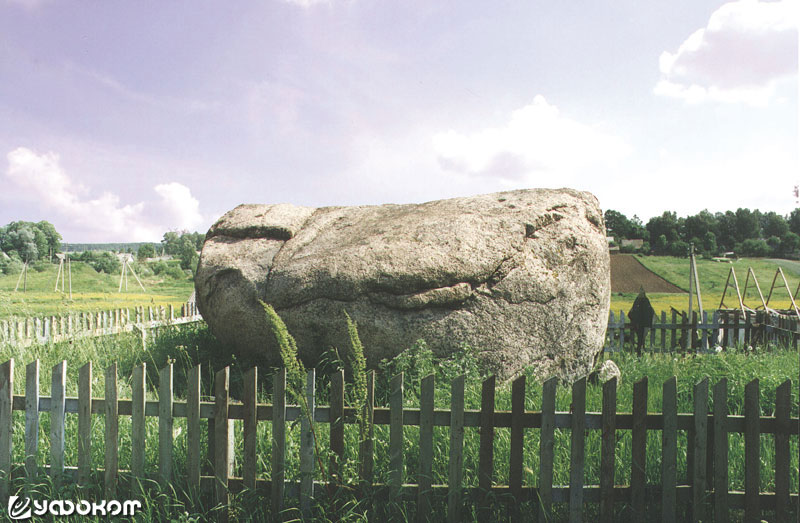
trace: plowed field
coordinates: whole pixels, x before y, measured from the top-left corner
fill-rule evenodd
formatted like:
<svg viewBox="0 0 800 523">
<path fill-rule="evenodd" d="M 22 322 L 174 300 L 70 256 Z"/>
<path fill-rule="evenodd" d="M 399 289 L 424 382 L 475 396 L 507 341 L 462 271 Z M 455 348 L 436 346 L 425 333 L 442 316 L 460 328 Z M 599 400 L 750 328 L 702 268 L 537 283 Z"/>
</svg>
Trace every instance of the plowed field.
<svg viewBox="0 0 800 523">
<path fill-rule="evenodd" d="M 684 291 L 646 268 L 632 255 L 625 254 L 611 255 L 611 292 L 636 293 L 642 288 L 648 293 L 684 293 Z"/>
</svg>

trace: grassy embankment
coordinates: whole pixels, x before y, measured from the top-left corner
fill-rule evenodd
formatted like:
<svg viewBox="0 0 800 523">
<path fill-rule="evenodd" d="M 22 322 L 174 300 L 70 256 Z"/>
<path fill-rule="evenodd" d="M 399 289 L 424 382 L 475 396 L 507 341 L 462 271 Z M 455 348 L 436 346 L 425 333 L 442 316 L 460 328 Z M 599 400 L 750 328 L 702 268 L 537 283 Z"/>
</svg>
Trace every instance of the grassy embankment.
<svg viewBox="0 0 800 523">
<path fill-rule="evenodd" d="M 73 397 L 77 394 L 78 368 L 89 360 L 94 362 L 93 397 L 104 397 L 103 368 L 115 362 L 119 365 L 119 397 L 130 398 L 129 376 L 133 367 L 143 361 L 148 364 L 148 384 L 152 387 L 158 382 L 156 371 L 170 360 L 175 361 L 175 389 L 178 399 L 185 396 L 185 370 L 194 363 L 203 362 L 203 395 L 211 395 L 212 371 L 231 364 L 232 397 L 240 397 L 242 375 L 253 363 L 226 357 L 220 345 L 203 325 L 167 330 L 147 352 L 140 351 L 134 336 L 109 337 L 21 349 L 0 346 L 0 361 L 16 358 L 15 394 L 24 394 L 24 365 L 38 357 L 42 362 L 42 395 L 49 395 L 49 369 L 64 358 L 68 361 L 67 394 Z M 734 352 L 683 358 L 649 353 L 639 359 L 628 354 L 614 354 L 623 376 L 618 392 L 618 412 L 631 412 L 633 382 L 648 376 L 648 412 L 660 412 L 662 383 L 675 374 L 678 378 L 678 411 L 691 413 L 693 384 L 709 376 L 711 388 L 723 376 L 729 383 L 729 407 L 731 414 L 742 414 L 744 385 L 755 377 L 760 379 L 762 416 L 773 413 L 775 388 L 786 379 L 798 377 L 798 358 L 793 351 L 776 350 L 750 356 Z M 426 349 L 418 347 L 383 365 L 376 384 L 376 401 L 383 406 L 388 404 L 388 378 L 400 371 L 406 372 L 405 406 L 419 407 L 419 378 L 433 372 L 436 376 L 435 408 L 449 409 L 450 380 L 462 373 L 467 374 L 466 408 L 479 410 L 482 374 L 469 350 L 446 362 L 435 361 Z M 212 518 L 213 501 L 184 495 L 186 428 L 184 418 L 176 418 L 174 433 L 177 478 L 173 492 L 165 493 L 152 484 L 144 501 L 146 518 L 184 520 Z M 434 484 L 447 483 L 449 431 L 445 426 L 434 428 Z M 464 480 L 469 487 L 477 484 L 479 436 L 478 428 L 465 429 Z M 253 501 L 251 494 L 236 495 L 232 507 L 235 520 L 266 521 L 269 503 Z M 570 430 L 556 430 L 555 483 L 564 485 L 569 483 Z M 730 434 L 730 488 L 744 489 L 744 442 L 741 434 Z M 510 429 L 496 429 L 495 452 L 495 483 L 507 484 L 510 446 Z M 538 430 L 525 431 L 524 485 L 537 485 L 538 472 Z M 619 431 L 617 443 L 616 484 L 629 484 L 631 464 L 631 432 Z M 585 484 L 599 483 L 600 431 L 591 430 L 587 430 Z M 319 521 L 362 520 L 363 506 L 354 499 L 348 499 L 338 513 L 329 502 L 318 508 Z M 774 453 L 773 436 L 761 437 L 761 489 L 767 491 L 774 489 Z M 658 430 L 648 433 L 646 476 L 649 484 L 659 484 L 661 436 Z M 415 481 L 419 451 L 419 427 L 405 427 L 406 481 Z M 388 427 L 378 426 L 375 430 L 376 479 L 384 482 L 388 476 Z M 269 478 L 270 470 L 271 425 L 259 423 L 258 454 L 258 477 Z M 369 518 L 414 517 L 414 503 L 379 502 Z M 357 426 L 348 425 L 346 432 L 347 461 L 344 468 L 346 480 L 356 482 Z M 147 418 L 147 472 L 157 475 L 158 420 Z M 288 428 L 287 479 L 298 479 L 299 426 Z M 77 415 L 67 414 L 66 464 L 77 464 Z M 128 468 L 130 460 L 130 417 L 120 417 L 120 468 Z M 94 466 L 103 465 L 103 417 L 96 416 L 92 425 Z M 24 413 L 15 411 L 14 462 L 23 462 Z M 529 375 L 525 409 L 538 410 L 541 404 L 541 387 L 534 375 Z M 42 414 L 38 462 L 47 463 L 49 454 L 48 414 Z M 678 479 L 685 478 L 687 435 L 681 431 L 678 438 Z M 597 412 L 601 410 L 602 396 L 601 386 L 588 385 L 587 410 Z M 507 383 L 497 390 L 496 405 L 497 410 L 511 410 L 510 387 Z M 328 404 L 326 377 L 328 369 L 318 369 L 318 404 Z M 797 485 L 798 456 L 797 437 L 791 437 L 791 485 Z M 103 497 L 99 487 L 78 492 L 73 486 L 58 495 L 72 499 L 78 496 Z M 260 401 L 270 402 L 270 370 L 262 367 Z M 560 386 L 557 396 L 557 411 L 570 411 L 570 389 Z M 237 420 L 235 433 L 237 457 L 235 475 L 241 475 L 242 425 Z M 320 449 L 328 449 L 328 424 L 319 424 Z M 792 416 L 798 416 L 797 387 L 792 387 Z M 444 516 L 444 499 L 435 500 L 435 513 Z M 625 505 L 617 504 L 620 520 L 627 518 Z M 587 504 L 584 514 L 591 518 L 598 508 Z M 493 517 L 505 518 L 505 508 L 499 508 Z M 150 388 L 149 399 L 156 399 L 155 388 Z M 287 500 L 287 506 L 296 506 L 296 499 Z"/>
<path fill-rule="evenodd" d="M 734 268 L 742 292 L 748 275 L 748 267 L 752 267 L 766 300 L 777 268 L 781 267 L 788 282 L 791 293 L 795 292 L 800 281 L 800 262 L 796 261 L 779 259 L 743 258 L 731 263 L 718 262 L 697 258 L 697 264 L 701 295 L 703 300 L 704 310 L 718 309 L 730 267 Z M 689 293 L 689 259 L 666 256 L 637 256 L 643 265 L 669 282 Z M 669 316 L 671 306 L 680 311 L 688 310 L 688 294 L 648 293 L 649 298 L 658 315 L 665 310 Z M 779 277 L 775 285 L 775 290 L 769 304 L 770 308 L 787 309 L 792 306 L 783 282 Z M 636 293 L 612 293 L 610 309 L 616 313 L 621 310 L 628 312 L 636 296 Z M 743 299 L 746 305 L 754 309 L 761 306 L 761 301 L 751 277 L 747 292 Z M 738 308 L 738 301 L 732 279 L 725 298 L 725 305 L 730 308 Z"/>
<path fill-rule="evenodd" d="M 14 292 L 20 274 L 0 275 L 0 319 L 10 316 L 42 316 L 140 306 L 155 306 L 172 304 L 178 306 L 186 301 L 193 290 L 193 281 L 188 277 L 174 278 L 165 274 L 144 276 L 136 269 L 146 290 L 142 291 L 132 274 L 128 275 L 128 286 L 119 293 L 120 274 L 99 273 L 86 263 L 80 262 L 72 262 L 72 300 L 69 299 L 68 283 L 64 286 L 65 292 L 61 293 L 61 285 L 59 281 L 58 291 L 54 291 L 58 269 L 58 265 L 47 265 L 44 271 L 38 272 L 30 267 L 27 276 L 27 289 L 24 293 L 21 281 L 18 292 Z"/>
</svg>

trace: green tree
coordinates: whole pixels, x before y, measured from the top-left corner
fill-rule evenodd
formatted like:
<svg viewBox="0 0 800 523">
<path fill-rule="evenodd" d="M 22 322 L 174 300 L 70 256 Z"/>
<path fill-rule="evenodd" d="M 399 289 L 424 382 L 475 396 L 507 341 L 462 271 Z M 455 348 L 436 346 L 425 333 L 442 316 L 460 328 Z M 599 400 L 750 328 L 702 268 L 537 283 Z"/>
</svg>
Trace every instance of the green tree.
<svg viewBox="0 0 800 523">
<path fill-rule="evenodd" d="M 140 246 L 137 251 L 137 260 L 141 262 L 149 258 L 155 257 L 155 247 L 151 244 L 147 243 Z"/>
</svg>

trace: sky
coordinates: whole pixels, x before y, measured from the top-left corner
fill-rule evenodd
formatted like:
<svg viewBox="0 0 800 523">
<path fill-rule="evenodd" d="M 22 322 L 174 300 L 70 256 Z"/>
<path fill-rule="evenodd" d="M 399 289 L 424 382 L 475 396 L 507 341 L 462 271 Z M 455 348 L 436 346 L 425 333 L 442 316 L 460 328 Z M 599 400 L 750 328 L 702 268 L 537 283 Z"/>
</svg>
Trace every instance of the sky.
<svg viewBox="0 0 800 523">
<path fill-rule="evenodd" d="M 408 203 L 516 189 L 569 187 L 594 193 L 603 210 L 613 209 L 644 220 L 668 210 L 684 216 L 706 209 L 715 212 L 747 207 L 786 214 L 800 205 L 792 192 L 800 182 L 798 123 L 798 1 L 739 1 L 675 0 L 441 2 L 360 0 L 267 0 L 256 2 L 79 2 L 67 0 L 0 0 L 0 225 L 19 220 L 52 222 L 67 242 L 159 241 L 167 230 L 204 231 L 224 213 L 242 203 L 289 203 L 312 206 Z"/>
</svg>

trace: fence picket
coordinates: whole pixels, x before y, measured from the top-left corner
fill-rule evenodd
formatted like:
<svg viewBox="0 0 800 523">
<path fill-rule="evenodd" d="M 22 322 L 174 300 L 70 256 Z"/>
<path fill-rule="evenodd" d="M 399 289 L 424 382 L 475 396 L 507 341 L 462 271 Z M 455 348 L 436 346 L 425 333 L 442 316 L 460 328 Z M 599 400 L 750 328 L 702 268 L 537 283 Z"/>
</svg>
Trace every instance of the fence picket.
<svg viewBox="0 0 800 523">
<path fill-rule="evenodd" d="M 214 407 L 215 429 L 215 457 L 214 461 L 215 483 L 215 492 L 216 502 L 223 507 L 220 513 L 220 519 L 228 522 L 229 515 L 228 511 L 229 499 L 229 446 L 228 413 L 230 389 L 229 382 L 230 368 L 226 367 L 215 373 L 215 400 Z"/>
<path fill-rule="evenodd" d="M 538 521 L 543 522 L 552 520 L 552 498 L 554 454 L 555 408 L 555 397 L 558 380 L 554 377 L 547 380 L 543 385 L 542 393 L 540 447 L 539 495 L 540 501 L 540 507 Z"/>
<path fill-rule="evenodd" d="M 617 378 L 614 377 L 603 384 L 602 417 L 601 452 L 600 477 L 600 521 L 604 523 L 614 523 L 614 502 L 616 431 L 616 412 Z"/>
<path fill-rule="evenodd" d="M 403 443 L 404 439 L 403 434 L 403 403 L 404 375 L 402 372 L 392 378 L 390 384 L 390 438 L 389 447 L 390 461 L 389 482 L 394 496 L 398 495 L 403 482 Z"/>
<path fill-rule="evenodd" d="M 0 497 L 6 498 L 10 493 L 11 474 L 12 466 L 13 412 L 13 392 L 14 360 L 11 359 L 0 365 Z"/>
<path fill-rule="evenodd" d="M 66 361 L 63 361 L 52 368 L 51 397 L 51 408 L 50 431 L 51 453 L 51 476 L 55 485 L 60 486 L 64 471 L 65 417 L 66 367 Z"/>
<path fill-rule="evenodd" d="M 570 469 L 569 500 L 569 523 L 580 523 L 583 518 L 583 490 L 584 470 L 585 436 L 586 390 L 586 378 L 584 377 L 573 384 L 572 391 L 571 436 Z"/>
<path fill-rule="evenodd" d="M 307 374 L 306 381 L 306 412 L 301 414 L 300 469 L 300 504 L 301 514 L 304 520 L 309 520 L 311 516 L 311 502 L 314 497 L 314 485 L 313 480 L 315 447 L 314 442 L 314 428 L 311 423 L 315 418 L 316 409 L 315 386 L 315 369 L 310 369 Z"/>
<path fill-rule="evenodd" d="M 286 367 L 280 369 L 273 377 L 272 439 L 272 446 L 271 463 L 272 467 L 271 486 L 272 514 L 278 515 L 283 509 L 284 484 L 285 472 L 285 457 L 286 435 L 285 429 L 286 411 Z"/>
<path fill-rule="evenodd" d="M 190 487 L 194 492 L 198 492 L 200 488 L 201 468 L 200 459 L 200 440 L 201 436 L 200 415 L 201 371 L 200 364 L 190 369 L 188 376 L 187 403 L 187 468 L 188 482 Z"/>
<path fill-rule="evenodd" d="M 331 481 L 333 486 L 338 486 L 342 481 L 340 464 L 342 463 L 344 452 L 344 370 L 339 370 L 331 375 L 330 410 L 330 439 L 331 461 L 329 472 L 331 476 Z"/>
<path fill-rule="evenodd" d="M 145 465 L 146 435 L 145 417 L 146 395 L 146 363 L 143 362 L 133 369 L 131 385 L 131 472 L 134 478 L 140 479 L 144 477 Z M 143 492 L 142 485 L 134 481 L 131 491 L 137 495 Z"/>
<path fill-rule="evenodd" d="M 244 374 L 244 389 L 242 398 L 243 406 L 243 415 L 244 453 L 242 463 L 242 474 L 245 487 L 249 489 L 255 489 L 256 483 L 256 472 L 257 456 L 256 452 L 257 438 L 257 368 L 253 367 Z"/>
<path fill-rule="evenodd" d="M 512 413 L 511 418 L 509 464 L 509 486 L 512 497 L 510 515 L 513 522 L 521 519 L 520 503 L 522 502 L 522 481 L 523 447 L 524 438 L 523 419 L 525 411 L 525 391 L 526 377 L 524 374 L 512 382 Z"/>
<path fill-rule="evenodd" d="M 363 414 L 366 432 L 360 442 L 359 447 L 360 480 L 365 491 L 373 481 L 374 459 L 374 395 L 375 371 L 373 370 L 367 374 L 367 396 Z"/>
<path fill-rule="evenodd" d="M 465 379 L 463 375 L 452 381 L 451 388 L 450 448 L 449 469 L 448 504 L 448 521 L 454 523 L 461 522 L 462 498 L 463 462 L 464 418 L 464 391 Z M 400 384 L 402 388 L 402 375 L 401 373 Z M 402 425 L 400 429 L 402 436 Z"/>
<path fill-rule="evenodd" d="M 677 380 L 675 376 L 664 382 L 662 388 L 662 414 L 663 420 L 662 443 L 662 465 L 661 472 L 662 494 L 661 510 L 663 523 L 674 523 L 677 517 L 676 508 L 677 460 Z"/>
<path fill-rule="evenodd" d="M 104 462 L 105 470 L 104 478 L 105 492 L 106 499 L 114 499 L 116 494 L 118 467 L 118 405 L 117 382 L 117 364 L 115 362 L 105 370 L 105 456 Z"/>
<path fill-rule="evenodd" d="M 25 462 L 26 476 L 30 479 L 35 478 L 38 473 L 37 459 L 39 435 L 39 395 L 40 363 L 38 359 L 26 366 L 25 413 Z M 79 439 L 78 448 L 80 469 L 82 453 L 81 442 L 83 432 L 79 418 Z M 81 388 L 79 385 L 79 417 L 83 410 L 81 406 Z M 84 448 L 82 452 L 87 453 L 89 448 Z M 81 475 L 79 469 L 79 484 L 81 481 Z M 83 379 L 82 374 L 80 381 L 83 386 Z M 91 363 L 86 363 L 90 367 Z"/>
<path fill-rule="evenodd" d="M 431 512 L 431 500 L 433 449 L 433 421 L 434 399 L 434 375 L 432 374 L 421 379 L 420 400 L 419 470 L 417 480 L 418 487 L 417 516 L 416 521 L 421 522 L 427 520 Z"/>
<path fill-rule="evenodd" d="M 745 443 L 745 521 L 760 521 L 759 493 L 760 489 L 760 439 L 759 428 L 760 407 L 759 380 L 755 379 L 745 386 L 745 400 L 744 405 L 745 431 L 744 435 Z"/>
<path fill-rule="evenodd" d="M 486 514 L 490 508 L 491 490 L 493 477 L 494 420 L 495 390 L 496 376 L 491 376 L 482 382 L 480 421 L 479 458 L 478 485 L 481 492 L 479 519 L 486 519 L 481 517 L 480 513 Z"/>
<path fill-rule="evenodd" d="M 713 394 L 714 452 L 714 515 L 716 522 L 725 523 L 729 520 L 728 495 L 728 432 L 727 379 L 723 378 L 715 385 Z"/>
<path fill-rule="evenodd" d="M 776 507 L 776 522 L 789 522 L 788 510 L 790 499 L 789 495 L 790 475 L 790 469 L 789 424 L 791 404 L 791 381 L 787 380 L 776 389 L 776 401 L 775 416 L 776 420 L 775 447 L 775 485 Z"/>
<path fill-rule="evenodd" d="M 633 512 L 633 520 L 642 521 L 646 520 L 645 508 L 646 496 L 646 432 L 647 428 L 646 421 L 647 409 L 648 383 L 647 376 L 634 383 L 633 392 L 632 450 L 631 471 L 631 505 Z"/>
<path fill-rule="evenodd" d="M 159 480 L 164 489 L 171 483 L 172 478 L 173 434 L 173 364 L 170 363 L 160 371 L 159 376 Z"/>
<path fill-rule="evenodd" d="M 694 385 L 693 395 L 694 405 L 694 425 L 693 441 L 688 442 L 694 449 L 692 475 L 692 521 L 701 521 L 705 519 L 706 474 L 708 405 L 708 377 L 704 379 Z"/>
</svg>

